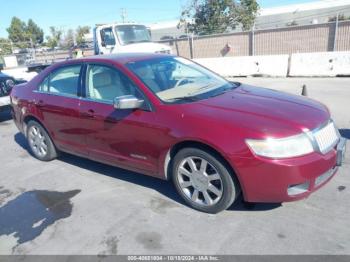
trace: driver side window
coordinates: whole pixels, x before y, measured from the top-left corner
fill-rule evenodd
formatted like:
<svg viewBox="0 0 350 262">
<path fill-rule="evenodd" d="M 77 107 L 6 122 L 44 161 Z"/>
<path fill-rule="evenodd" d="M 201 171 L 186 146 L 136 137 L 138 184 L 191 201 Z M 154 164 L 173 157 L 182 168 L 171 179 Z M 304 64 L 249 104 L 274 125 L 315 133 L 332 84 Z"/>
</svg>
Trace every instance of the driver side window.
<svg viewBox="0 0 350 262">
<path fill-rule="evenodd" d="M 87 97 L 93 100 L 108 102 L 112 102 L 117 97 L 127 95 L 133 95 L 140 99 L 142 97 L 136 87 L 127 77 L 117 70 L 110 67 L 98 65 L 89 65 L 87 70 L 86 83 L 87 88 L 86 93 Z"/>
<path fill-rule="evenodd" d="M 112 28 L 106 28 L 101 30 L 101 39 L 103 40 L 104 46 L 110 46 L 110 45 L 114 46 L 116 42 L 115 43 L 115 38 L 113 33 Z"/>
</svg>

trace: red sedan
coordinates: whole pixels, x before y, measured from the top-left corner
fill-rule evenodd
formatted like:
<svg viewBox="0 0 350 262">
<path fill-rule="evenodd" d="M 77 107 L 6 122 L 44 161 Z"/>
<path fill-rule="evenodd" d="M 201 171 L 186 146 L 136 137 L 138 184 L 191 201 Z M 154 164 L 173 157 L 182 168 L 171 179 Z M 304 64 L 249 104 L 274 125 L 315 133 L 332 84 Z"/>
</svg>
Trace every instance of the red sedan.
<svg viewBox="0 0 350 262">
<path fill-rule="evenodd" d="M 125 54 L 109 56 L 99 56 L 63 62 L 49 67 L 27 84 L 19 85 L 12 90 L 11 97 L 14 121 L 26 137 L 32 154 L 43 162 L 55 159 L 61 151 L 66 152 L 152 176 L 172 180 L 178 192 L 189 205 L 204 212 L 216 213 L 229 207 L 241 192 L 245 200 L 251 202 L 283 202 L 304 198 L 330 180 L 343 160 L 346 144 L 345 139 L 341 138 L 327 108 L 318 102 L 302 97 L 227 81 L 214 73 L 189 60 L 175 56 L 155 54 Z"/>
</svg>

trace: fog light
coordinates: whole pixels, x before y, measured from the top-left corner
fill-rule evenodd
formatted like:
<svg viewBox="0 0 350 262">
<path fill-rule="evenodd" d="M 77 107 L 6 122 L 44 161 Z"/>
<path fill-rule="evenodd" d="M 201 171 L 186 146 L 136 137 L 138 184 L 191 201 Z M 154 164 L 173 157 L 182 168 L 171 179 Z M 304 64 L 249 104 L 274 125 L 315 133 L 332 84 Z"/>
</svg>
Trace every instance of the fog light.
<svg viewBox="0 0 350 262">
<path fill-rule="evenodd" d="M 287 191 L 289 196 L 293 196 L 307 192 L 309 188 L 310 184 L 310 182 L 304 182 L 306 183 L 295 185 L 293 185 L 289 186 Z"/>
<path fill-rule="evenodd" d="M 320 186 L 318 185 L 322 184 L 332 176 L 335 172 L 337 168 L 333 168 L 331 169 L 315 179 L 315 186 Z"/>
</svg>

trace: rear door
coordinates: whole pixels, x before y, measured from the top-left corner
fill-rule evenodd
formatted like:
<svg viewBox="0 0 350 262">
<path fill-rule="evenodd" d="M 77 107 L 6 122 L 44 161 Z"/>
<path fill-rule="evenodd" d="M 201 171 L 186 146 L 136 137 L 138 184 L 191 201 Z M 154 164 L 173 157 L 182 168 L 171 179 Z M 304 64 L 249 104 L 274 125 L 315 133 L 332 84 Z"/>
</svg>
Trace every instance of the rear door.
<svg viewBox="0 0 350 262">
<path fill-rule="evenodd" d="M 80 64 L 74 64 L 61 67 L 52 72 L 46 77 L 38 88 L 35 103 L 36 108 L 41 115 L 47 128 L 55 142 L 56 146 L 63 150 L 85 156 L 87 156 L 85 137 L 85 130 L 81 128 L 80 121 L 79 107 L 80 99 L 78 95 L 81 87 L 81 74 L 83 66 Z"/>
</svg>

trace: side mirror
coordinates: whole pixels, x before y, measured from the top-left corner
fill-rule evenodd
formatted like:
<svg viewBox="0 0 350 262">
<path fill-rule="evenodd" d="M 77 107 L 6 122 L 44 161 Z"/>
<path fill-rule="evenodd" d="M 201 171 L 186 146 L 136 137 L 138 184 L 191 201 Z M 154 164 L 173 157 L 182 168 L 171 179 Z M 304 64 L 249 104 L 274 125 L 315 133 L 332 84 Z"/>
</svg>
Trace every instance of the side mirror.
<svg viewBox="0 0 350 262">
<path fill-rule="evenodd" d="M 116 97 L 114 100 L 114 108 L 117 109 L 137 109 L 142 107 L 144 103 L 144 100 L 141 100 L 132 95 L 128 95 L 124 96 Z"/>
</svg>

